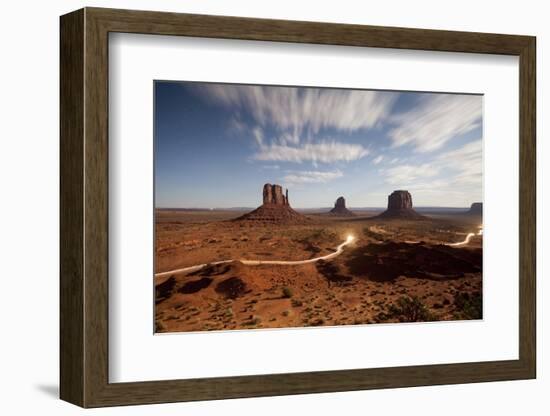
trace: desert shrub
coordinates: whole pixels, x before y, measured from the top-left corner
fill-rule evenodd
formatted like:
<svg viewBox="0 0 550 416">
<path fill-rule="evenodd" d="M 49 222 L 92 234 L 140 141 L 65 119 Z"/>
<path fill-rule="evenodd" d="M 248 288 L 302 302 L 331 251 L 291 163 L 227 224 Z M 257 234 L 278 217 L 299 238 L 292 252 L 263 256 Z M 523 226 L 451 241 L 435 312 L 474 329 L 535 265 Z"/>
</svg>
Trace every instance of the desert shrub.
<svg viewBox="0 0 550 416">
<path fill-rule="evenodd" d="M 217 293 L 219 293 L 230 299 L 235 299 L 241 296 L 246 293 L 247 287 L 246 283 L 238 277 L 231 277 L 219 283 L 215 289 Z"/>
<path fill-rule="evenodd" d="M 376 316 L 376 320 L 379 322 L 382 322 L 387 320 L 391 317 L 387 315 L 387 314 L 383 312 L 379 312 Z"/>
<path fill-rule="evenodd" d="M 328 239 L 330 241 L 334 240 L 337 236 L 335 233 L 326 229 L 316 229 L 311 232 L 307 238 L 311 239 L 320 240 Z"/>
<path fill-rule="evenodd" d="M 165 332 L 166 330 L 166 328 L 164 324 L 160 321 L 156 321 L 155 328 L 155 332 Z"/>
<path fill-rule="evenodd" d="M 260 324 L 261 322 L 261 317 L 256 315 L 249 320 L 244 322 L 244 325 L 251 326 L 255 326 Z"/>
<path fill-rule="evenodd" d="M 469 293 L 467 292 L 459 292 L 454 296 L 455 314 L 454 312 L 455 319 L 466 320 L 478 319 L 482 319 L 482 297 L 480 292 Z"/>
<path fill-rule="evenodd" d="M 282 288 L 282 294 L 284 298 L 292 298 L 293 294 L 293 293 L 292 289 L 286 286 Z"/>
<path fill-rule="evenodd" d="M 377 241 L 385 241 L 385 240 L 384 236 L 381 235 L 370 230 L 369 227 L 365 227 L 364 229 L 363 227 L 363 234 L 367 237 L 371 238 Z"/>
<path fill-rule="evenodd" d="M 322 318 L 318 318 L 313 321 L 309 322 L 309 325 L 314 326 L 320 326 L 324 324 L 325 324 L 325 320 Z"/>
<path fill-rule="evenodd" d="M 401 322 L 421 322 L 434 320 L 434 316 L 422 301 L 421 299 L 415 296 L 413 297 L 404 296 L 399 298 L 396 303 L 389 306 L 388 311 L 385 316 L 390 319 L 397 319 Z"/>
<path fill-rule="evenodd" d="M 316 263 L 317 271 L 325 277 L 328 281 L 329 287 L 331 287 L 333 283 L 338 286 L 346 286 L 351 284 L 352 278 L 351 276 L 344 275 L 341 270 L 340 267 L 333 262 L 321 260 Z"/>
<path fill-rule="evenodd" d="M 291 302 L 291 305 L 294 307 L 299 307 L 303 306 L 303 302 L 301 300 L 297 299 L 293 299 Z"/>
</svg>

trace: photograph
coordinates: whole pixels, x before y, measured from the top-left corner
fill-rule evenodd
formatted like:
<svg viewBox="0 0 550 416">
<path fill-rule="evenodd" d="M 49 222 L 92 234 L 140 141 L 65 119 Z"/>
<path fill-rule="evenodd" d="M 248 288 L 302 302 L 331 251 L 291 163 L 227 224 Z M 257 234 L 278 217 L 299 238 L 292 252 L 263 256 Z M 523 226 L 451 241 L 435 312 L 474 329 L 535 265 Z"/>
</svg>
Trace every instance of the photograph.
<svg viewBox="0 0 550 416">
<path fill-rule="evenodd" d="M 155 333 L 272 329 L 446 321 L 483 320 L 483 95 L 471 93 L 332 88 L 312 86 L 258 85 L 166 80 L 154 80 L 154 311 Z"/>
<path fill-rule="evenodd" d="M 28 94 L 21 94 L 22 82 L 11 82 L 16 95 L 5 101 L 24 110 L 7 142 L 21 147 L 24 164 L 8 154 L 8 181 L 18 192 L 3 205 L 22 214 L 19 221 L 7 214 L 17 238 L 10 238 L 18 269 L 7 274 L 20 286 L 23 265 L 29 263 L 29 236 L 47 236 L 53 241 L 34 263 L 51 265 L 57 284 L 36 273 L 39 315 L 11 321 L 35 339 L 16 337 L 16 350 L 39 339 L 46 346 L 37 365 L 14 365 L 10 375 L 34 383 L 33 391 L 71 412 L 84 408 L 128 408 L 192 406 L 192 413 L 216 405 L 221 414 L 242 413 L 242 403 L 260 403 L 246 414 L 282 414 L 277 402 L 286 402 L 294 413 L 365 407 L 340 401 L 344 396 L 369 402 L 369 410 L 388 410 L 387 395 L 407 394 L 391 402 L 401 412 L 465 414 L 474 402 L 486 413 L 535 410 L 548 386 L 540 382 L 540 282 L 541 238 L 548 234 L 540 222 L 540 149 L 538 145 L 537 102 L 540 97 L 540 48 L 549 29 L 538 7 L 503 10 L 495 27 L 494 9 L 471 8 L 405 7 L 377 4 L 373 14 L 344 8 L 312 8 L 293 3 L 290 11 L 243 8 L 197 10 L 143 7 L 138 10 L 71 6 L 40 15 L 43 31 L 12 31 L 25 39 L 13 46 L 32 70 L 41 56 L 58 56 L 49 73 L 53 82 L 32 83 L 48 94 L 31 94 L 32 101 L 53 102 L 29 118 Z M 35 186 L 44 175 L 45 146 L 50 148 L 53 186 Z M 45 202 L 40 193 L 47 193 L 55 220 L 31 221 Z M 13 407 L 37 402 L 28 387 L 13 396 Z M 36 313 L 37 308 L 20 308 L 21 297 L 12 294 L 8 311 Z M 42 41 L 51 29 L 52 50 L 20 46 Z M 17 185 L 17 168 L 26 171 L 30 186 Z M 43 334 L 28 330 L 26 322 L 54 337 L 47 347 Z M 425 407 L 426 395 L 440 398 L 431 412 Z M 59 136 L 58 145 L 43 134 L 32 134 L 36 129 Z M 524 401 L 505 400 L 516 395 L 523 385 Z M 465 388 L 474 395 L 463 401 Z M 42 225 L 57 228 L 37 232 Z"/>
</svg>

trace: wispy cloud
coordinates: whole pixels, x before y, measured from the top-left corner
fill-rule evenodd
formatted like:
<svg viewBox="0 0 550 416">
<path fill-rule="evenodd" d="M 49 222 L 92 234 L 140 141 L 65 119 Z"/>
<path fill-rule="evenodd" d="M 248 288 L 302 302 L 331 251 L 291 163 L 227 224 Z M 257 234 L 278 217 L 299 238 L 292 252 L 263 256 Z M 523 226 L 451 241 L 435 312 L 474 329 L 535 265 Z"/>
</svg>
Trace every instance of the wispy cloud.
<svg viewBox="0 0 550 416">
<path fill-rule="evenodd" d="M 381 170 L 381 174 L 385 177 L 385 182 L 396 188 L 401 188 L 410 190 L 417 200 L 433 200 L 435 195 L 440 204 L 463 206 L 481 199 L 482 183 L 482 141 L 479 139 L 468 143 L 459 148 L 441 153 L 433 158 L 430 163 L 410 164 L 397 166 Z"/>
<path fill-rule="evenodd" d="M 237 134 L 241 134 L 241 135 L 246 132 L 247 132 L 248 128 L 246 124 L 241 121 L 238 117 L 233 116 L 230 120 L 228 126 L 229 130 Z"/>
<path fill-rule="evenodd" d="M 278 165 L 262 165 L 261 168 L 267 170 L 279 170 L 280 168 L 280 166 Z"/>
<path fill-rule="evenodd" d="M 439 168 L 426 163 L 427 164 L 415 165 L 402 165 L 390 168 L 382 172 L 386 175 L 386 180 L 389 184 L 396 185 L 399 187 L 405 187 L 419 180 L 436 176 L 439 172 Z"/>
<path fill-rule="evenodd" d="M 325 183 L 341 177 L 344 175 L 340 170 L 335 170 L 333 171 L 301 171 L 291 172 L 286 175 L 282 178 L 284 183 L 292 185 L 300 184 L 313 183 Z"/>
<path fill-rule="evenodd" d="M 437 161 L 438 163 L 455 172 L 453 183 L 461 185 L 470 185 L 479 187 L 481 190 L 482 180 L 482 171 L 483 167 L 482 158 L 482 139 L 468 143 L 460 148 L 446 152 L 438 156 Z"/>
<path fill-rule="evenodd" d="M 263 131 L 260 127 L 256 127 L 252 129 L 252 133 L 258 145 L 261 146 L 263 145 L 264 136 Z"/>
<path fill-rule="evenodd" d="M 321 163 L 329 163 L 341 161 L 351 161 L 359 159 L 368 155 L 369 151 L 361 145 L 340 143 L 333 141 L 328 142 L 314 143 L 307 143 L 300 146 L 293 146 L 274 144 L 261 146 L 259 152 L 254 155 L 253 159 L 264 161 L 279 161 L 300 163 L 304 162 Z"/>
<path fill-rule="evenodd" d="M 373 160 L 373 164 L 378 165 L 380 163 L 381 163 L 384 158 L 382 155 L 380 155 L 374 159 Z"/>
<path fill-rule="evenodd" d="M 451 195 L 460 203 L 481 193 L 482 177 L 481 138 L 452 151 L 465 133 L 479 131 L 482 121 L 482 97 L 478 95 L 436 94 L 417 94 L 408 96 L 404 93 L 354 90 L 213 84 L 197 84 L 192 87 L 195 93 L 227 114 L 231 129 L 241 137 L 247 138 L 250 142 L 246 149 L 248 161 L 257 163 L 266 169 L 281 169 L 280 180 L 290 184 L 325 183 L 341 177 L 346 170 L 346 163 L 363 159 L 376 168 L 372 172 L 381 184 L 391 185 L 392 189 L 405 188 L 415 192 L 415 196 L 431 195 L 430 200 L 438 199 L 438 195 Z M 284 170 L 301 168 L 290 164 L 311 164 L 303 170 Z M 355 167 L 366 165 L 360 162 Z"/>
<path fill-rule="evenodd" d="M 410 144 L 419 152 L 430 152 L 440 148 L 451 139 L 456 136 L 470 131 L 480 126 L 482 114 L 482 96 L 472 95 L 430 94 L 421 98 L 418 106 L 411 110 L 393 117 L 391 121 L 397 125 L 388 132 L 394 147 Z"/>
<path fill-rule="evenodd" d="M 322 128 L 332 128 L 349 132 L 372 127 L 389 116 L 393 104 L 398 97 L 398 93 L 357 90 L 309 88 L 258 86 L 216 84 L 205 84 L 194 87 L 200 94 L 215 102 L 236 110 L 243 110 L 252 116 L 256 124 L 263 127 L 273 127 L 285 132 L 288 138 L 294 141 L 307 130 L 316 135 Z"/>
</svg>

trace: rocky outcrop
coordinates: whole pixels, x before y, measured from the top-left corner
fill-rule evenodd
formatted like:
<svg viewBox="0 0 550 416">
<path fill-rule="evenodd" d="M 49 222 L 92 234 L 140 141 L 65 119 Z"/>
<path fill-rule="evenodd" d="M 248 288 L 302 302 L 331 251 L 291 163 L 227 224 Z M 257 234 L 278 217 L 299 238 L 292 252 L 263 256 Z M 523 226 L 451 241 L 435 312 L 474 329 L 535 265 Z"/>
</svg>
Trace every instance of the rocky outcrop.
<svg viewBox="0 0 550 416">
<path fill-rule="evenodd" d="M 334 209 L 346 209 L 345 199 L 344 197 L 340 197 L 336 200 Z"/>
<path fill-rule="evenodd" d="M 263 205 L 282 205 L 289 206 L 288 197 L 288 188 L 283 196 L 282 187 L 279 185 L 265 184 L 263 190 Z"/>
<path fill-rule="evenodd" d="M 285 224 L 301 224 L 309 222 L 308 218 L 292 209 L 289 203 L 288 188 L 283 195 L 283 190 L 281 186 L 276 184 L 265 184 L 263 188 L 263 204 L 255 210 L 235 219 L 235 221 L 255 222 L 260 223 Z"/>
<path fill-rule="evenodd" d="M 155 303 L 157 304 L 169 298 L 172 294 L 174 290 L 176 283 L 174 276 L 171 276 L 163 282 L 155 286 Z"/>
<path fill-rule="evenodd" d="M 407 191 L 401 190 L 392 192 L 388 197 L 388 205 L 387 210 L 405 210 L 412 209 L 412 198 L 411 194 Z"/>
<path fill-rule="evenodd" d="M 404 190 L 397 190 L 388 196 L 388 205 L 387 210 L 378 216 L 378 218 L 391 218 L 414 219 L 423 219 L 424 217 L 416 212 L 413 208 L 412 197 L 408 191 Z"/>
<path fill-rule="evenodd" d="M 472 203 L 469 211 L 468 212 L 469 215 L 475 215 L 482 216 L 483 212 L 483 204 L 480 202 L 475 202 L 477 203 Z"/>
<path fill-rule="evenodd" d="M 336 200 L 334 207 L 330 212 L 331 215 L 340 216 L 354 216 L 353 212 L 352 212 L 346 208 L 345 198 L 341 196 Z"/>
</svg>

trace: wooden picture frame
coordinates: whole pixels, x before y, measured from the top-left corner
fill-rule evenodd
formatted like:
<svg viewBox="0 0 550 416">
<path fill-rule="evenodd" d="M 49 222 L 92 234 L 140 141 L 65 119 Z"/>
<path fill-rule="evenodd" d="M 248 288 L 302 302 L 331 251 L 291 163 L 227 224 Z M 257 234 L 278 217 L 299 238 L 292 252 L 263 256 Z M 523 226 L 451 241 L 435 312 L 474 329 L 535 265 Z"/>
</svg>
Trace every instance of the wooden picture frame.
<svg viewBox="0 0 550 416">
<path fill-rule="evenodd" d="M 60 21 L 61 39 L 61 105 L 61 158 L 60 327 L 60 395 L 62 399 L 83 407 L 92 407 L 345 391 L 369 389 L 526 379 L 536 378 L 535 255 L 536 251 L 536 156 L 535 143 L 536 111 L 535 66 L 536 41 L 534 37 L 524 36 L 337 24 L 92 8 L 86 8 L 62 16 Z M 123 383 L 110 383 L 108 377 L 108 67 L 108 35 L 113 32 L 286 42 L 509 55 L 519 56 L 520 183 L 519 322 L 519 360 L 514 360 L 281 374 Z"/>
</svg>

